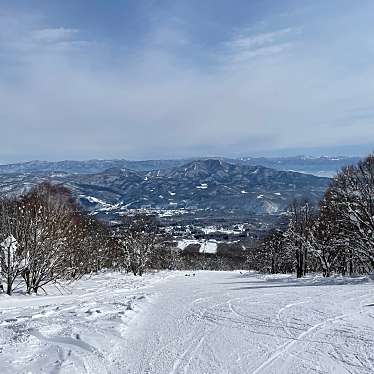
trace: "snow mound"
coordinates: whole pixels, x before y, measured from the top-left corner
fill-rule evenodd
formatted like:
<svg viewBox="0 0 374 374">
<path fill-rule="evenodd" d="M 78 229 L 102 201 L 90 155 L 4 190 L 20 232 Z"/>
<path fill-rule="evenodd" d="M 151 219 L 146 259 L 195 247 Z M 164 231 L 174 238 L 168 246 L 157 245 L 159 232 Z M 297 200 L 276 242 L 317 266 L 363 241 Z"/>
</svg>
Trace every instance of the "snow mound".
<svg viewBox="0 0 374 374">
<path fill-rule="evenodd" d="M 57 289 L 51 287 L 47 289 L 48 295 L 34 296 L 17 295 L 11 297 L 0 294 L 0 349 L 2 354 L 0 369 L 1 374 L 26 373 L 99 373 L 118 372 L 118 367 L 125 367 L 120 349 L 125 339 L 125 333 L 130 321 L 142 311 L 153 298 L 151 288 L 155 283 L 173 275 L 171 272 L 158 272 L 139 277 L 121 273 L 104 273 L 90 277 L 85 277 L 71 286 L 65 285 L 62 295 Z"/>
</svg>

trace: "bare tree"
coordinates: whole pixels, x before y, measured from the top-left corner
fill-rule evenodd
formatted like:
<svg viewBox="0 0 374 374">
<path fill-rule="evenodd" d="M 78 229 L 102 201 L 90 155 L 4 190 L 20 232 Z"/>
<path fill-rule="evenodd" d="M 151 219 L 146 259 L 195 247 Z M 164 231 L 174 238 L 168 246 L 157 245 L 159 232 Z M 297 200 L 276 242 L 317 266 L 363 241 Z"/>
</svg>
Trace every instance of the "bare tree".
<svg viewBox="0 0 374 374">
<path fill-rule="evenodd" d="M 344 275 L 348 273 L 370 273 L 374 268 L 374 155 L 370 155 L 364 160 L 359 162 L 357 166 L 350 166 L 342 169 L 332 181 L 320 204 L 318 213 L 307 201 L 295 201 L 290 208 L 290 221 L 287 229 L 284 234 L 287 246 L 295 255 L 295 267 L 298 278 L 305 275 L 308 269 L 322 271 L 324 276 L 330 276 L 333 271 L 337 271 Z M 277 241 L 271 233 L 262 243 L 258 251 L 250 255 L 258 268 L 262 265 L 272 272 L 281 262 L 282 257 L 277 256 Z"/>
<path fill-rule="evenodd" d="M 288 245 L 294 250 L 296 263 L 296 273 L 298 278 L 301 277 L 307 273 L 308 263 L 308 251 L 309 245 L 308 241 L 310 237 L 310 229 L 313 218 L 313 212 L 312 205 L 306 200 L 299 201 L 295 200 L 290 207 L 290 211 L 291 217 L 289 225 L 285 235 Z"/>
<path fill-rule="evenodd" d="M 118 247 L 108 226 L 92 217 L 79 213 L 73 217 L 74 227 L 70 237 L 67 255 L 68 264 L 67 265 L 73 273 L 73 278 L 77 278 L 81 275 L 93 272 L 97 272 L 105 268 L 115 268 L 119 262 L 118 255 Z"/>
<path fill-rule="evenodd" d="M 362 267 L 367 267 L 365 262 L 369 264 L 370 268 L 374 269 L 374 155 L 371 155 L 356 166 L 350 166 L 343 169 L 333 180 L 329 189 L 329 193 L 331 197 L 331 208 L 335 210 L 336 219 L 339 225 L 340 232 L 345 238 L 352 251 L 352 255 L 356 260 L 360 262 Z"/>
<path fill-rule="evenodd" d="M 24 219 L 23 232 L 20 233 L 18 240 L 20 247 L 27 258 L 27 263 L 22 275 L 26 283 L 27 293 L 36 292 L 45 285 L 52 282 L 56 282 L 60 279 L 72 278 L 72 271 L 67 265 L 67 255 L 69 251 L 70 238 L 74 235 L 75 228 L 74 217 L 77 209 L 69 191 L 66 188 L 45 183 L 36 187 L 20 200 L 20 206 Z"/>
<path fill-rule="evenodd" d="M 123 218 L 123 225 L 119 234 L 120 238 L 119 241 L 122 247 L 125 261 L 128 265 L 130 271 L 135 275 L 139 275 L 141 276 L 151 263 L 152 257 L 160 242 L 159 227 L 157 220 L 154 216 L 143 214 L 139 214 L 137 215 Z"/>
<path fill-rule="evenodd" d="M 336 266 L 343 253 L 346 242 L 344 236 L 342 237 L 336 215 L 336 211 L 333 209 L 333 205 L 331 201 L 331 196 L 329 191 L 327 191 L 323 200 L 321 201 L 319 214 L 315 218 L 310 228 L 310 233 L 308 241 L 311 254 L 319 261 L 324 276 L 329 277 L 331 273 L 332 269 L 336 268 Z"/>
</svg>

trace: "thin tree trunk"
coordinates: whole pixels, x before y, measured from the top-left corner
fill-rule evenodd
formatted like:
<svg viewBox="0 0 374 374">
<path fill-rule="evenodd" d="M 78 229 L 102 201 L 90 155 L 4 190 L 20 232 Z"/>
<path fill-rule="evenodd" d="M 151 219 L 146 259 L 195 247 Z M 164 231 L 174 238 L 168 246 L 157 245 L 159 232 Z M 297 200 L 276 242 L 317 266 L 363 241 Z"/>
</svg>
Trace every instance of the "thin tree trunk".
<svg viewBox="0 0 374 374">
<path fill-rule="evenodd" d="M 7 294 L 10 296 L 12 293 L 12 283 L 10 275 L 8 273 L 7 282 Z"/>
</svg>

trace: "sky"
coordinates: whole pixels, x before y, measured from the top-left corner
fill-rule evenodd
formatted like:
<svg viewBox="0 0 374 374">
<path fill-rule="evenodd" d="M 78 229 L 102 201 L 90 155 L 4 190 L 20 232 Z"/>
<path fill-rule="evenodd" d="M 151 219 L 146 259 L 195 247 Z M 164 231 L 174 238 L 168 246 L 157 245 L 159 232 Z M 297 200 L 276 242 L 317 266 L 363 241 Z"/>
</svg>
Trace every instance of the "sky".
<svg viewBox="0 0 374 374">
<path fill-rule="evenodd" d="M 38 159 L 46 160 L 108 158 L 140 159 L 209 156 L 284 156 L 300 154 L 313 155 L 363 155 L 373 150 L 374 128 L 374 1 L 366 0 L 121 0 L 0 0 L 0 162 L 12 162 Z"/>
</svg>

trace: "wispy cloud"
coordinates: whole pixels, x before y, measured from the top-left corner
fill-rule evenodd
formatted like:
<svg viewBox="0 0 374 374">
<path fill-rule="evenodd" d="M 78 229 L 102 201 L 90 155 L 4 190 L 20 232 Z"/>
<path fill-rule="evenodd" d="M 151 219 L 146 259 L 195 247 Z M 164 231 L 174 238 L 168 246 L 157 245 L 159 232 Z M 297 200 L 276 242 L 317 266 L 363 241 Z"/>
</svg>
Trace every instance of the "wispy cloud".
<svg viewBox="0 0 374 374">
<path fill-rule="evenodd" d="M 291 50 L 295 46 L 295 42 L 292 38 L 295 32 L 295 30 L 291 28 L 282 29 L 270 32 L 255 33 L 245 30 L 235 36 L 230 40 L 223 43 L 223 54 L 224 68 L 229 69 L 236 69 L 259 58 L 267 58 L 276 56 Z"/>
<path fill-rule="evenodd" d="M 87 47 L 90 43 L 80 37 L 80 31 L 77 29 L 61 27 L 53 28 L 45 27 L 41 27 L 39 18 L 33 16 L 21 15 L 17 19 L 14 14 L 0 13 L 0 55 L 11 57 L 17 62 L 21 62 L 26 60 L 30 61 L 30 58 L 36 58 L 47 55 L 51 53 L 56 54 L 63 54 L 78 50 Z M 8 67 L 3 65 L 3 69 Z"/>
<path fill-rule="evenodd" d="M 132 158 L 163 157 L 221 154 L 251 154 L 271 150 L 348 144 L 374 138 L 374 128 L 370 111 L 357 114 L 360 118 L 358 131 L 350 109 L 372 107 L 374 70 L 371 64 L 354 68 L 355 56 L 348 60 L 346 43 L 341 43 L 339 20 L 326 19 L 323 44 L 311 24 L 306 24 L 301 33 L 296 23 L 282 19 L 282 25 L 266 24 L 266 28 L 256 31 L 247 25 L 228 29 L 218 38 L 214 35 L 196 35 L 184 24 L 162 18 L 148 28 L 141 37 L 127 44 L 102 38 L 100 42 L 82 26 L 69 27 L 64 23 L 48 23 L 48 18 L 22 14 L 0 15 L 0 115 L 2 159 L 41 158 L 126 157 Z M 350 45 L 365 61 L 366 41 L 356 37 L 356 26 L 344 23 L 346 33 L 354 43 Z"/>
<path fill-rule="evenodd" d="M 292 31 L 292 28 L 287 28 L 279 30 L 273 32 L 261 33 L 253 35 L 249 35 L 241 34 L 238 35 L 230 41 L 225 43 L 230 49 L 238 51 L 252 49 L 261 48 L 266 45 L 271 45 L 278 42 L 283 39 L 287 36 L 289 36 Z"/>
<path fill-rule="evenodd" d="M 229 60 L 234 66 L 236 69 L 238 63 L 244 63 L 252 61 L 254 59 L 261 57 L 273 57 L 291 49 L 295 45 L 290 42 L 288 43 L 280 43 L 276 45 L 273 45 L 254 49 L 242 50 L 239 52 L 231 54 Z"/>
<path fill-rule="evenodd" d="M 79 32 L 79 30 L 61 27 L 59 28 L 47 28 L 43 29 L 35 30 L 30 33 L 30 39 L 38 43 L 45 43 L 50 44 L 64 42 L 74 40 Z"/>
</svg>

